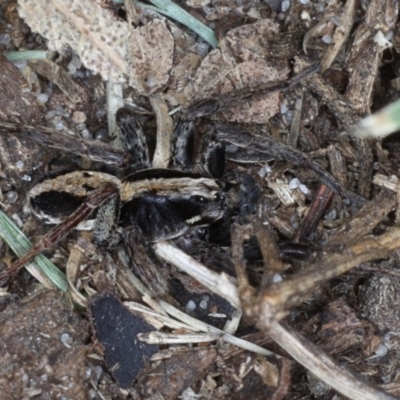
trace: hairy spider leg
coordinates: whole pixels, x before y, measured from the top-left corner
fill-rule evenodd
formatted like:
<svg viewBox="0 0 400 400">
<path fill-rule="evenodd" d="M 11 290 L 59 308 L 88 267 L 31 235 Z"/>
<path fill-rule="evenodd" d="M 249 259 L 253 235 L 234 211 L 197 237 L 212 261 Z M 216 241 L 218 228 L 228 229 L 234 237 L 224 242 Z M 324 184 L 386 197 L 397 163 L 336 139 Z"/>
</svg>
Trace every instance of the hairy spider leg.
<svg viewBox="0 0 400 400">
<path fill-rule="evenodd" d="M 134 114 L 124 107 L 118 110 L 116 117 L 117 119 L 117 124 L 121 134 L 121 141 L 124 148 L 131 156 L 133 163 L 133 168 L 138 169 L 149 168 L 150 164 L 150 159 L 148 145 L 141 124 Z"/>
<path fill-rule="evenodd" d="M 27 263 L 44 250 L 51 248 L 70 233 L 76 226 L 84 220 L 97 208 L 115 196 L 119 194 L 118 188 L 109 183 L 103 185 L 91 194 L 76 210 L 60 224 L 55 227 L 40 239 L 38 241 L 27 254 L 12 264 L 11 267 L 5 270 L 0 273 L 0 284 L 4 284 L 4 280 L 11 278 L 14 275 Z"/>
</svg>

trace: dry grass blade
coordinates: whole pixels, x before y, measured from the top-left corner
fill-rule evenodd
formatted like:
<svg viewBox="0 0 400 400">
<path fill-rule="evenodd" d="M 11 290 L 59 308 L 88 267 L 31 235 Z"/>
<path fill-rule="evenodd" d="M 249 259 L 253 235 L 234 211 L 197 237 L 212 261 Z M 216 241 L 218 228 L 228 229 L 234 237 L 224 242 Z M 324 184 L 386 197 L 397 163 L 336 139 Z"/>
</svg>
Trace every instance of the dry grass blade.
<svg viewBox="0 0 400 400">
<path fill-rule="evenodd" d="M 123 166 L 127 163 L 126 154 L 124 151 L 116 149 L 105 143 L 86 140 L 82 138 L 73 137 L 51 128 L 39 125 L 35 126 L 6 122 L 0 121 L 0 134 L 7 135 L 14 134 L 20 138 L 29 140 L 38 144 L 84 156 L 89 158 L 94 161 L 102 162 L 119 166 Z"/>
</svg>

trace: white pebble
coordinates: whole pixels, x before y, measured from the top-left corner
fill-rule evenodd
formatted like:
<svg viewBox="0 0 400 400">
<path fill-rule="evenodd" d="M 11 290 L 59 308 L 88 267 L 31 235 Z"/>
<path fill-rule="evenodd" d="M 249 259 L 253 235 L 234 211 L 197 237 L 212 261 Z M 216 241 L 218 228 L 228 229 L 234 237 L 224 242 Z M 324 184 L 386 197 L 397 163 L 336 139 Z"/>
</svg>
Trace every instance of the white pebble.
<svg viewBox="0 0 400 400">
<path fill-rule="evenodd" d="M 81 59 L 78 57 L 80 56 L 74 55 L 71 60 L 69 64 L 73 65 L 76 69 L 79 69 L 82 65 Z"/>
<path fill-rule="evenodd" d="M 18 160 L 20 161 L 17 161 L 15 165 L 17 169 L 21 171 L 22 169 L 23 171 L 24 166 L 24 162 L 22 160 Z"/>
<path fill-rule="evenodd" d="M 208 5 L 205 5 L 203 8 L 204 13 L 207 15 L 214 14 L 216 11 L 217 10 L 213 7 Z"/>
<path fill-rule="evenodd" d="M 324 217 L 325 220 L 328 221 L 334 221 L 337 217 L 337 212 L 335 208 L 333 208 L 333 209 L 328 212 L 330 213 L 327 213 Z"/>
<path fill-rule="evenodd" d="M 20 178 L 23 180 L 28 182 L 32 180 L 32 177 L 29 175 L 25 174 Z"/>
<path fill-rule="evenodd" d="M 380 344 L 376 350 L 375 353 L 377 356 L 381 357 L 385 356 L 388 352 L 388 348 L 385 345 L 381 344 Z"/>
<path fill-rule="evenodd" d="M 58 115 L 56 110 L 52 110 L 48 111 L 45 115 L 45 118 L 48 119 L 48 120 L 53 118 Z"/>
<path fill-rule="evenodd" d="M 271 167 L 269 165 L 265 165 L 267 166 L 262 167 L 259 171 L 258 173 L 261 178 L 262 176 L 262 178 L 269 174 L 271 171 Z"/>
<path fill-rule="evenodd" d="M 342 21 L 339 17 L 335 16 L 332 16 L 334 17 L 330 17 L 332 18 L 330 19 L 333 24 L 338 27 L 340 27 L 342 25 Z"/>
<path fill-rule="evenodd" d="M 209 298 L 207 295 L 199 304 L 200 308 L 205 309 L 207 309 L 208 305 L 208 302 Z"/>
<path fill-rule="evenodd" d="M 86 139 L 90 139 L 92 138 L 88 129 L 83 129 L 80 133 L 82 138 Z"/>
<path fill-rule="evenodd" d="M 14 191 L 10 191 L 8 192 L 7 192 L 6 196 L 8 200 L 8 201 L 10 204 L 14 204 L 17 201 L 18 197 L 18 193 Z"/>
<path fill-rule="evenodd" d="M 197 52 L 199 56 L 204 57 L 208 54 L 210 48 L 208 44 L 204 42 L 200 42 L 202 43 L 198 43 L 197 48 Z"/>
<path fill-rule="evenodd" d="M 283 280 L 281 275 L 277 273 L 273 275 L 272 279 L 273 283 L 278 283 L 282 281 Z"/>
<path fill-rule="evenodd" d="M 61 335 L 60 339 L 64 346 L 68 348 L 71 348 L 70 341 L 71 343 L 71 339 L 69 334 L 68 333 L 65 333 L 61 334 Z"/>
<path fill-rule="evenodd" d="M 68 64 L 68 71 L 70 75 L 74 75 L 76 72 L 76 67 L 70 64 Z"/>
<path fill-rule="evenodd" d="M 45 104 L 48 101 L 49 97 L 48 95 L 44 93 L 41 93 L 37 95 L 37 98 L 38 102 Z"/>
<path fill-rule="evenodd" d="M 187 311 L 191 311 L 195 310 L 196 306 L 196 304 L 193 300 L 189 300 L 185 307 Z"/>
<path fill-rule="evenodd" d="M 281 9 L 283 13 L 284 12 L 287 11 L 290 7 L 290 1 L 288 0 L 284 0 L 281 5 Z"/>
<path fill-rule="evenodd" d="M 25 60 L 15 60 L 17 61 L 13 61 L 13 63 L 17 68 L 21 70 L 26 68 L 27 66 L 27 61 Z"/>
<path fill-rule="evenodd" d="M 309 189 L 308 189 L 306 185 L 302 184 L 299 187 L 300 191 L 305 194 L 308 195 L 311 193 Z"/>
<path fill-rule="evenodd" d="M 280 108 L 280 112 L 282 115 L 287 113 L 288 112 L 288 108 L 286 104 L 284 103 L 282 103 Z"/>
<path fill-rule="evenodd" d="M 293 190 L 299 188 L 301 184 L 300 183 L 299 179 L 297 178 L 293 178 L 289 183 L 289 189 Z"/>
<path fill-rule="evenodd" d="M 324 35 L 322 38 L 322 41 L 327 44 L 333 43 L 332 42 L 332 36 L 327 34 L 328 35 Z"/>
</svg>

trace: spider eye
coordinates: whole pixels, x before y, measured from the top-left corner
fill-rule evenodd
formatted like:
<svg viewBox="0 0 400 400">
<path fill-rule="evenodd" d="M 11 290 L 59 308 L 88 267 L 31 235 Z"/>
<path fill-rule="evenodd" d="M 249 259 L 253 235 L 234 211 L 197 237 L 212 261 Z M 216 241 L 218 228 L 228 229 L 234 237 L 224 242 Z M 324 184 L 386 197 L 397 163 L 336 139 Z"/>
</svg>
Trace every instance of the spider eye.
<svg viewBox="0 0 400 400">
<path fill-rule="evenodd" d="M 201 204 L 205 204 L 207 201 L 207 199 L 205 197 L 201 196 L 192 196 L 192 199 L 196 202 Z"/>
<path fill-rule="evenodd" d="M 224 199 L 224 195 L 220 193 L 215 193 L 213 197 L 213 198 L 215 202 L 219 202 L 223 200 Z"/>
</svg>

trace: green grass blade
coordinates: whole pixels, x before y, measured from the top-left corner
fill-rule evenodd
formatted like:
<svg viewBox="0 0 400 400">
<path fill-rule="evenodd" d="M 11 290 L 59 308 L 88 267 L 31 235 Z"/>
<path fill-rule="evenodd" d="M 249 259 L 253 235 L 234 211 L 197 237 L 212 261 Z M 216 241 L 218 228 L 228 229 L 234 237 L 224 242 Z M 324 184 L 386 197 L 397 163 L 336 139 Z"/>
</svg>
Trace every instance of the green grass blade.
<svg viewBox="0 0 400 400">
<path fill-rule="evenodd" d="M 136 1 L 137 0 L 132 0 L 135 6 L 142 8 L 146 8 L 156 12 L 160 13 L 169 17 L 179 22 L 189 28 L 199 36 L 211 46 L 211 47 L 216 48 L 218 45 L 218 40 L 216 36 L 213 31 L 189 13 L 170 0 L 149 0 L 154 6 Z M 124 0 L 114 0 L 114 3 L 122 3 Z"/>
<path fill-rule="evenodd" d="M 15 51 L 5 52 L 4 55 L 8 60 L 13 62 L 16 61 L 24 61 L 31 60 L 44 59 L 48 58 L 48 51 L 40 50 L 28 50 L 26 51 Z"/>
<path fill-rule="evenodd" d="M 27 253 L 31 247 L 31 244 L 28 238 L 24 235 L 10 218 L 0 210 L 0 236 L 10 247 L 18 257 L 21 257 Z M 43 283 L 50 281 L 53 286 L 65 292 L 69 288 L 65 274 L 60 271 L 52 262 L 42 255 L 38 255 L 33 262 L 34 266 L 32 272 L 32 267 L 27 269 L 38 279 Z"/>
</svg>

